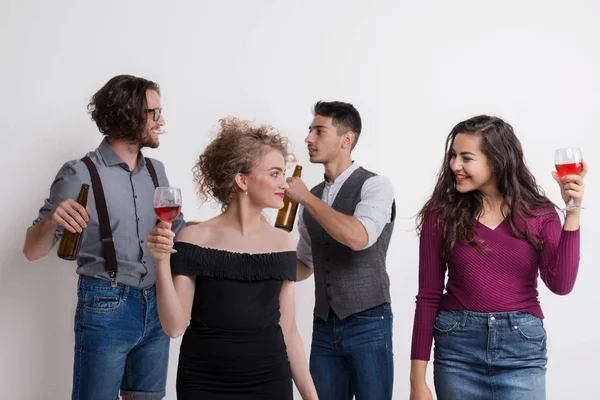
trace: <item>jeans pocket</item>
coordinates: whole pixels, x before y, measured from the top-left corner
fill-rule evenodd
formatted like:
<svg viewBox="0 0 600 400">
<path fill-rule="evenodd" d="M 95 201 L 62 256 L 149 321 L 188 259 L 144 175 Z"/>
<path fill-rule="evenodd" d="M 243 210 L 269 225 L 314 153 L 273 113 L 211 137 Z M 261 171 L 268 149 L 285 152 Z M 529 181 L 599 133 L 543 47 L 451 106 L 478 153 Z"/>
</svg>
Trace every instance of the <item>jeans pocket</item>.
<svg viewBox="0 0 600 400">
<path fill-rule="evenodd" d="M 440 332 L 445 333 L 449 333 L 455 330 L 459 327 L 460 323 L 460 316 L 453 312 L 447 311 L 439 311 L 435 319 L 434 325 L 434 329 Z"/>
<path fill-rule="evenodd" d="M 90 294 L 86 300 L 85 307 L 86 311 L 108 312 L 117 310 L 120 306 L 122 301 L 120 296 L 113 294 L 97 294 L 99 295 Z"/>
<path fill-rule="evenodd" d="M 524 323 L 520 324 L 515 327 L 518 332 L 522 338 L 531 341 L 535 341 L 540 342 L 545 340 L 547 335 L 545 328 L 543 326 L 543 322 L 539 319 L 534 319 L 529 322 Z"/>
</svg>

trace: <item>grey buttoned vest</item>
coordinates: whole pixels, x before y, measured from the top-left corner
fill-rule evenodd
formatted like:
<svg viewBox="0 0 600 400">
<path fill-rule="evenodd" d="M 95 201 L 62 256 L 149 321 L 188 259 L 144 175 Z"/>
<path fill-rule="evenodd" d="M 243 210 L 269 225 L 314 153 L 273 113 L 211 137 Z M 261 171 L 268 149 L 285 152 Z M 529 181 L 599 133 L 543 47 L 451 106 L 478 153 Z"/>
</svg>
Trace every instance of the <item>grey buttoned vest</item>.
<svg viewBox="0 0 600 400">
<path fill-rule="evenodd" d="M 382 304 L 391 302 L 389 289 L 390 283 L 386 268 L 386 255 L 394 224 L 395 214 L 395 201 L 392 205 L 391 221 L 386 224 L 376 243 L 364 250 L 355 251 L 333 239 L 305 209 L 303 217 L 311 242 L 314 269 L 315 289 L 315 303 L 314 316 L 327 321 L 330 308 L 334 311 L 338 318 L 342 320 L 351 315 Z M 353 215 L 356 207 L 361 202 L 361 192 L 364 181 L 377 175 L 360 167 L 351 174 L 341 187 L 332 205 L 333 209 L 347 215 Z M 325 181 L 310 190 L 316 197 L 322 198 Z"/>
</svg>

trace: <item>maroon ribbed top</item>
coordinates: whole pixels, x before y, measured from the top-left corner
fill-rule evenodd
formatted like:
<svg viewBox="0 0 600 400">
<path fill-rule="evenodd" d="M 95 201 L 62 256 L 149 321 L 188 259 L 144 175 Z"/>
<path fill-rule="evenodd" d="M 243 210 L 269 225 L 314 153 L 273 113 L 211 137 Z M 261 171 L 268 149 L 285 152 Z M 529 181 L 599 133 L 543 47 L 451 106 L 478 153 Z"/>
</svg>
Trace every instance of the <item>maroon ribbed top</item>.
<svg viewBox="0 0 600 400">
<path fill-rule="evenodd" d="M 521 311 L 543 318 L 543 314 L 538 299 L 537 282 L 538 272 L 546 286 L 553 292 L 560 295 L 568 294 L 572 290 L 577 277 L 580 255 L 580 231 L 563 231 L 558 213 L 552 208 L 536 210 L 536 215 L 526 220 L 531 232 L 543 241 L 543 249 L 539 252 L 526 241 L 516 238 L 512 233 L 506 220 L 493 230 L 477 222 L 474 235 L 483 245 L 479 248 L 466 244 L 456 244 L 447 265 L 441 257 L 442 243 L 437 227 L 437 214 L 426 217 L 423 225 L 420 240 L 419 285 L 413 329 L 411 360 L 429 360 L 433 338 L 433 326 L 438 310 L 466 310 L 485 313 Z M 448 270 L 448 283 L 444 286 L 446 270 Z"/>
</svg>

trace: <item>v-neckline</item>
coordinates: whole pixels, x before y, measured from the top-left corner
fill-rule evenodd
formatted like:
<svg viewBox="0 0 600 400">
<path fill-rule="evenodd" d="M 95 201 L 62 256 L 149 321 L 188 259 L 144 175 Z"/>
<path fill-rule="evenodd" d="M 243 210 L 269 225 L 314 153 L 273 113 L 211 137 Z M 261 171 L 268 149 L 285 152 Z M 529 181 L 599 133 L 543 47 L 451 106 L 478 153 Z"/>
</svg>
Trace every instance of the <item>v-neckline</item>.
<svg viewBox="0 0 600 400">
<path fill-rule="evenodd" d="M 498 225 L 493 228 L 492 228 L 481 222 L 479 220 L 477 221 L 479 225 L 483 227 L 492 232 L 494 232 L 505 223 L 506 219 L 505 217 Z"/>
</svg>

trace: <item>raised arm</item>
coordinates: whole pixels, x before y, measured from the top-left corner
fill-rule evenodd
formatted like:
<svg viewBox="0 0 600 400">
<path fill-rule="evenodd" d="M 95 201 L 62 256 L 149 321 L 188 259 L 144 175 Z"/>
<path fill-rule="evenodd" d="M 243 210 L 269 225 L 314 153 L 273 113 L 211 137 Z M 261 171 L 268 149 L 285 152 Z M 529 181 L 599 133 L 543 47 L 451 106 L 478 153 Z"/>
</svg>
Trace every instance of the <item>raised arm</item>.
<svg viewBox="0 0 600 400">
<path fill-rule="evenodd" d="M 148 237 L 148 248 L 154 259 L 156 271 L 157 283 L 156 282 L 158 312 L 162 327 L 166 334 L 172 338 L 176 338 L 182 335 L 186 330 L 190 320 L 195 288 L 195 277 L 180 275 L 173 276 L 171 272 L 170 250 L 173 246 L 174 233 L 172 232 L 170 223 L 160 222 L 150 233 Z M 185 238 L 188 228 L 184 228 L 178 237 Z"/>
</svg>

